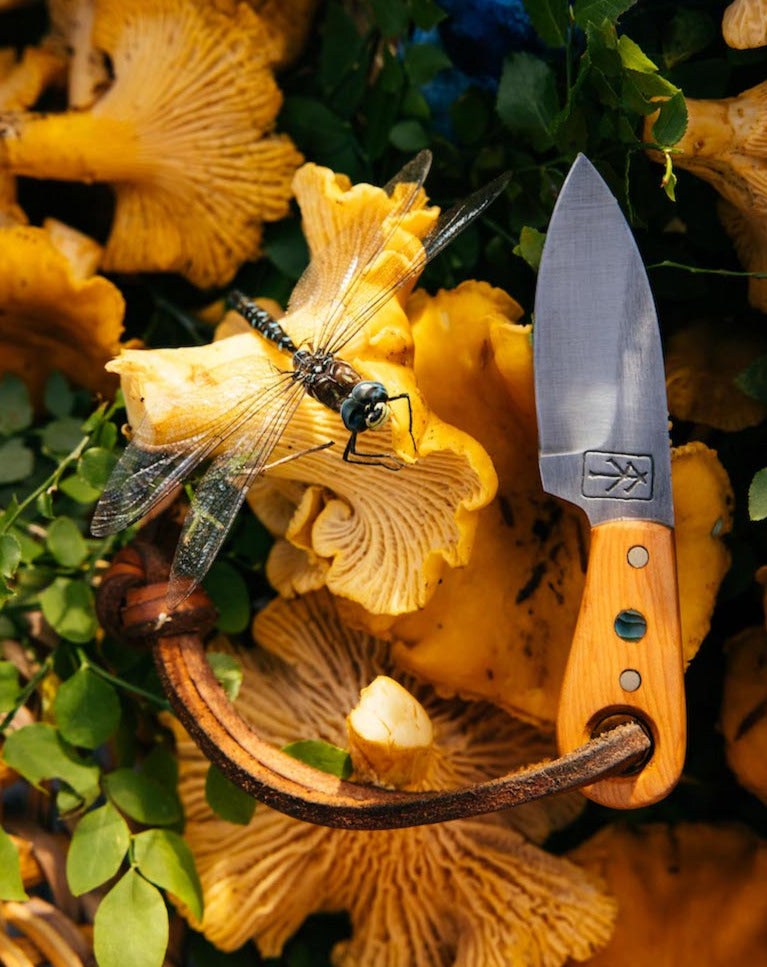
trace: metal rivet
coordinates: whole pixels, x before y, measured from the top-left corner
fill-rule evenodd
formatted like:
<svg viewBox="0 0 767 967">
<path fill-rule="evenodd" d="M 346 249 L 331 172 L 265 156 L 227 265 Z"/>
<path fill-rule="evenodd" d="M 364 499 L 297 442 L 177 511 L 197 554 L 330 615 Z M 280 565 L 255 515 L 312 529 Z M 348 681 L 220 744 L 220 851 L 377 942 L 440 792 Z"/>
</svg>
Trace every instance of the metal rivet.
<svg viewBox="0 0 767 967">
<path fill-rule="evenodd" d="M 642 568 L 646 566 L 649 560 L 649 553 L 645 546 L 639 545 L 635 545 L 630 548 L 627 554 L 628 563 L 635 568 Z"/>
<path fill-rule="evenodd" d="M 633 609 L 624 609 L 616 617 L 614 623 L 614 629 L 616 633 L 622 640 L 629 641 L 637 641 L 643 638 L 647 630 L 647 622 L 643 615 L 639 612 Z"/>
<path fill-rule="evenodd" d="M 624 691 L 633 692 L 637 690 L 641 684 L 641 675 L 636 669 L 626 669 L 619 675 L 619 684 Z"/>
</svg>

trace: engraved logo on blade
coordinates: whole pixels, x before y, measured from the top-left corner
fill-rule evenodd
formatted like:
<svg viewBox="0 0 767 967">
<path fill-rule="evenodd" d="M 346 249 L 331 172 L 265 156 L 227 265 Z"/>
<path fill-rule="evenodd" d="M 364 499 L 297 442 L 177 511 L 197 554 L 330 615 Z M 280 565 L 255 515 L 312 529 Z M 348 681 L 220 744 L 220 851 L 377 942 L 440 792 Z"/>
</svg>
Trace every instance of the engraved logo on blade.
<svg viewBox="0 0 767 967">
<path fill-rule="evenodd" d="M 609 498 L 621 500 L 648 500 L 652 498 L 653 488 L 653 461 L 652 456 L 594 451 L 587 451 L 584 455 L 584 470 L 582 486 L 582 495 L 589 498 Z"/>
</svg>

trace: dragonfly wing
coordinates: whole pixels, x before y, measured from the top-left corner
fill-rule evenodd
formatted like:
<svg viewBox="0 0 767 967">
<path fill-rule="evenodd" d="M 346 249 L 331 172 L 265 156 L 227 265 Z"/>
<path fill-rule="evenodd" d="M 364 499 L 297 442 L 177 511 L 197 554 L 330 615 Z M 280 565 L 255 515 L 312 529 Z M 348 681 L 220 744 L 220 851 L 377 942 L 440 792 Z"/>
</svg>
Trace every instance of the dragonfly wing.
<svg viewBox="0 0 767 967">
<path fill-rule="evenodd" d="M 242 436 L 232 450 L 215 458 L 197 488 L 184 524 L 171 571 L 167 604 L 172 609 L 186 598 L 205 576 L 227 535 L 251 485 L 266 466 L 273 451 L 293 416 L 304 394 L 303 385 L 294 382 L 289 392 L 278 392 L 261 402 L 258 412 L 253 415 L 253 431 Z"/>
<path fill-rule="evenodd" d="M 344 314 L 349 300 L 364 281 L 365 273 L 383 251 L 418 197 L 431 165 L 432 153 L 424 149 L 382 188 L 394 201 L 386 220 L 382 223 L 378 209 L 363 208 L 313 255 L 311 262 L 294 289 L 289 302 L 288 312 L 305 309 L 321 323 L 314 342 L 315 346 L 323 346 L 326 340 L 326 331 L 336 318 Z"/>
<path fill-rule="evenodd" d="M 340 351 L 402 286 L 422 272 L 424 267 L 480 215 L 494 201 L 507 185 L 511 175 L 505 173 L 489 183 L 440 216 L 431 231 L 423 239 L 412 238 L 405 248 L 397 252 L 399 258 L 374 261 L 364 274 L 365 285 L 356 287 L 345 299 L 343 312 L 334 316 L 330 324 L 322 328 L 326 340 L 317 345 L 325 351 L 333 354 Z"/>
<path fill-rule="evenodd" d="M 218 408 L 221 415 L 193 428 L 191 423 L 182 419 L 168 433 L 169 438 L 162 446 L 152 442 L 152 430 L 148 422 L 140 424 L 110 477 L 96 508 L 91 525 L 93 536 L 102 536 L 120 531 L 143 516 L 180 484 L 192 471 L 218 447 L 234 434 L 264 405 L 275 397 L 282 399 L 295 384 L 291 375 L 274 374 L 260 392 L 254 392 L 254 385 L 245 381 L 229 393 L 225 405 Z M 195 412 L 195 403 L 193 399 L 185 409 L 190 412 Z"/>
</svg>

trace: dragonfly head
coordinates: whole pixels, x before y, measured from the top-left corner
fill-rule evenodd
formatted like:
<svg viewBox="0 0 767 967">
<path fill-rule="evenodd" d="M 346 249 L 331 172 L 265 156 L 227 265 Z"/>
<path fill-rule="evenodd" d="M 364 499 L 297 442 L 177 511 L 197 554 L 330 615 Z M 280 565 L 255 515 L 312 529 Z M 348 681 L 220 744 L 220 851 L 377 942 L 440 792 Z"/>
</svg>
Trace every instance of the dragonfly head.
<svg viewBox="0 0 767 967">
<path fill-rule="evenodd" d="M 376 430 L 383 425 L 389 417 L 390 413 L 388 402 L 389 397 L 385 387 L 381 383 L 374 381 L 361 381 L 353 386 L 352 391 L 342 404 L 341 409 L 341 416 L 346 428 L 352 432 L 360 432 L 370 429 Z"/>
</svg>

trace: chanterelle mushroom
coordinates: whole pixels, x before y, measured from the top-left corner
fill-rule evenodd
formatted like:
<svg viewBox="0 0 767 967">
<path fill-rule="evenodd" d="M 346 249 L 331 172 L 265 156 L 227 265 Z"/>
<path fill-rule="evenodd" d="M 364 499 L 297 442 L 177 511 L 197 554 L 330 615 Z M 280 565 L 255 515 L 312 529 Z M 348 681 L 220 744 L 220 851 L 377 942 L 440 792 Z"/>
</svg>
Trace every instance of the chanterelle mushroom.
<svg viewBox="0 0 767 967">
<path fill-rule="evenodd" d="M 767 127 L 767 81 L 736 96 L 715 100 L 686 99 L 688 123 L 684 136 L 674 145 L 673 158 L 674 165 L 689 170 L 715 187 L 722 197 L 719 207 L 720 217 L 742 263 L 751 272 L 767 272 L 767 152 L 765 148 Z M 749 301 L 757 308 L 767 312 L 767 279 L 749 278 Z M 644 138 L 652 142 L 651 130 L 656 115 L 646 118 Z M 664 163 L 664 155 L 649 150 L 649 157 Z"/>
<path fill-rule="evenodd" d="M 725 10 L 722 22 L 722 31 L 725 41 L 730 47 L 738 49 L 748 49 L 764 46 L 767 42 L 767 5 L 764 0 L 734 0 Z"/>
<path fill-rule="evenodd" d="M 618 901 L 619 910 L 615 933 L 609 945 L 587 961 L 588 967 L 723 967 L 731 965 L 764 965 L 767 946 L 767 844 L 744 826 L 683 823 L 672 828 L 659 825 L 635 828 L 612 826 L 604 829 L 572 853 L 573 860 L 606 878 Z"/>
<path fill-rule="evenodd" d="M 33 177 L 109 182 L 116 192 L 115 217 L 104 255 L 103 268 L 119 271 L 178 271 L 201 287 L 226 283 L 242 262 L 259 254 L 262 221 L 280 218 L 288 212 L 291 177 L 302 159 L 289 138 L 270 134 L 282 98 L 270 70 L 277 53 L 272 32 L 245 3 L 210 3 L 200 0 L 97 0 L 92 35 L 94 46 L 109 53 L 115 74 L 112 85 L 89 110 L 42 115 L 19 113 L 0 117 L 0 169 Z"/>
<path fill-rule="evenodd" d="M 476 437 L 489 451 L 499 476 L 498 496 L 480 513 L 475 544 L 467 567 L 446 572 L 431 601 L 422 610 L 393 619 L 356 613 L 349 619 L 396 643 L 394 654 L 399 665 L 446 693 L 486 698 L 527 719 L 548 724 L 555 720 L 560 686 L 581 598 L 588 548 L 588 529 L 579 512 L 543 493 L 538 470 L 530 327 L 516 323 L 522 311 L 507 294 L 484 283 L 469 282 L 433 297 L 417 291 L 406 306 L 414 329 L 416 378 L 426 399 L 440 416 Z M 695 443 L 675 453 L 673 463 L 682 620 L 686 659 L 690 661 L 706 633 L 719 583 L 729 567 L 729 553 L 720 537 L 731 525 L 729 480 L 712 450 Z M 445 380 L 444 345 L 451 346 L 450 380 Z M 293 566 L 299 575 L 298 549 L 294 547 Z"/>
<path fill-rule="evenodd" d="M 446 567 L 464 566 L 470 554 L 478 510 L 492 498 L 497 478 L 486 452 L 471 436 L 442 422 L 425 406 L 412 370 L 412 346 L 407 318 L 396 297 L 387 299 L 338 355 L 366 380 L 381 382 L 392 399 L 390 421 L 365 433 L 365 452 L 390 455 L 404 466 L 396 473 L 386 466 L 345 462 L 342 450 L 350 435 L 338 414 L 305 394 L 268 460 L 271 464 L 333 440 L 336 446 L 266 470 L 269 478 L 284 481 L 295 501 L 289 528 L 320 562 L 314 588 L 324 585 L 375 612 L 400 613 L 421 607 L 435 590 Z M 236 453 L 239 446 L 253 454 L 263 428 L 277 425 L 272 411 L 282 410 L 291 396 L 273 392 L 265 407 L 251 405 L 259 388 L 274 385 L 275 372 L 288 370 L 291 358 L 243 324 L 247 331 L 202 347 L 124 353 L 108 367 L 121 375 L 130 424 L 142 430 L 136 447 L 177 452 L 200 451 L 196 444 L 205 432 L 211 444 L 205 454 Z M 351 185 L 347 178 L 309 163 L 296 174 L 295 186 L 312 255 L 319 255 L 340 229 L 357 228 L 360 219 L 378 229 L 397 206 L 395 196 L 368 184 Z M 439 211 L 426 206 L 425 194 L 421 190 L 375 263 L 397 268 L 432 227 Z M 317 342 L 318 314 L 326 308 L 310 301 L 286 316 L 285 327 L 296 345 Z M 273 509 L 272 484 L 257 484 L 251 492 L 251 507 Z M 209 433 L 210 428 L 235 426 L 220 448 L 221 435 Z M 388 291 L 366 276 L 362 283 L 375 293 Z"/>
<path fill-rule="evenodd" d="M 11 372 L 25 380 L 34 399 L 41 402 L 47 377 L 54 370 L 60 370 L 74 383 L 105 395 L 113 395 L 117 384 L 104 369 L 104 362 L 119 350 L 124 304 L 120 291 L 105 278 L 92 275 L 95 243 L 55 221 L 46 229 L 22 225 L 0 228 L 0 373 Z"/>
<path fill-rule="evenodd" d="M 403 830 L 360 832 L 314 827 L 258 805 L 248 827 L 236 827 L 216 818 L 206 803 L 204 790 L 207 761 L 174 719 L 180 766 L 179 790 L 187 817 L 185 836 L 194 854 L 203 889 L 205 912 L 200 928 L 220 948 L 233 950 L 252 937 L 265 957 L 278 955 L 287 939 L 311 912 L 348 909 L 353 925 L 353 938 L 335 948 L 333 958 L 338 967 L 531 967 L 555 967 L 571 955 L 581 960 L 608 939 L 615 907 L 597 883 L 574 866 L 531 845 L 498 815 Z M 359 700 L 360 689 L 381 675 L 394 675 L 385 646 L 366 635 L 351 633 L 341 625 L 328 596 L 322 594 L 291 602 L 278 599 L 256 618 L 254 632 L 267 651 L 239 652 L 245 676 L 236 705 L 239 711 L 262 735 L 279 745 L 299 739 L 318 738 L 342 746 L 346 744 L 345 716 Z M 453 788 L 534 760 L 548 745 L 534 731 L 494 708 L 440 700 L 430 690 L 397 676 L 421 705 L 435 733 L 426 767 L 409 773 L 408 788 Z M 508 814 L 512 821 L 526 822 L 524 810 Z M 390 761 L 398 755 L 396 739 L 387 749 Z M 377 714 L 389 716 L 385 703 L 375 702 Z M 532 803 L 534 812 L 549 807 Z M 389 722 L 393 734 L 402 726 Z"/>
<path fill-rule="evenodd" d="M 767 804 L 767 632 L 762 624 L 744 630 L 728 641 L 726 646 L 727 664 L 720 720 L 721 730 L 724 736 L 727 762 L 743 786 Z M 760 568 L 756 576 L 761 585 L 767 585 L 767 568 Z"/>
<path fill-rule="evenodd" d="M 701 321 L 674 332 L 669 341 L 666 354 L 667 387 L 669 411 L 674 418 L 702 423 L 732 432 L 759 424 L 767 414 L 765 405 L 745 395 L 736 384 L 735 379 L 753 360 L 767 352 L 767 340 L 762 336 L 739 332 L 734 337 L 714 321 Z"/>
</svg>

